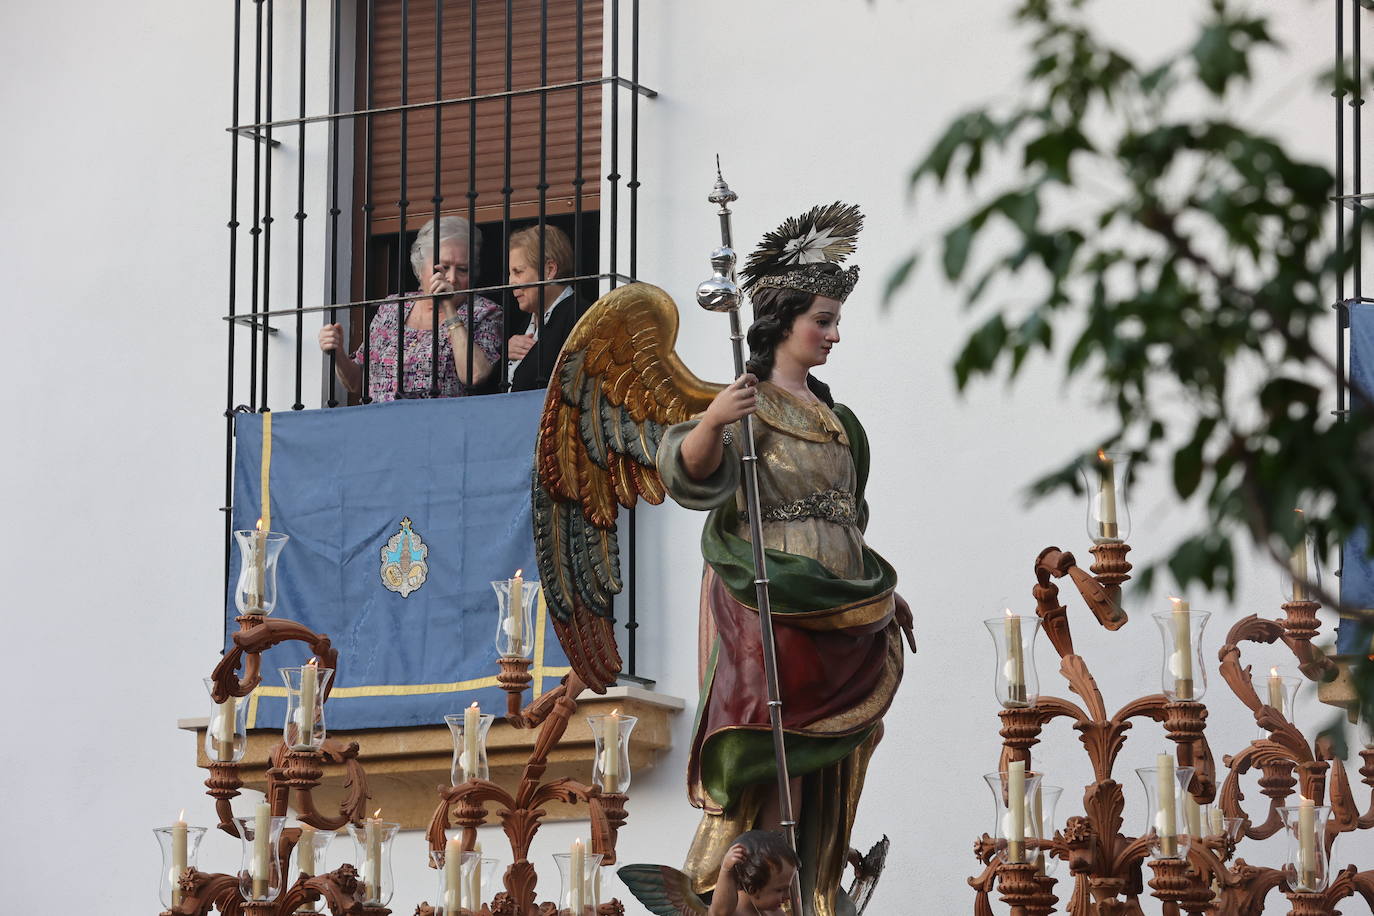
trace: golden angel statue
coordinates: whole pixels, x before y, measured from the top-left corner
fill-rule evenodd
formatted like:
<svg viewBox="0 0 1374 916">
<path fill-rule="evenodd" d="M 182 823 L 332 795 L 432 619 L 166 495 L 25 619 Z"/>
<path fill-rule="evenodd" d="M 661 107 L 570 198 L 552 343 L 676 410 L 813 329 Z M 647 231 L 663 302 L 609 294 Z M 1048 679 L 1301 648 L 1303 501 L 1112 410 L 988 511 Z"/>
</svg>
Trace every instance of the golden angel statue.
<svg viewBox="0 0 1374 916">
<path fill-rule="evenodd" d="M 584 315 L 565 344 L 550 385 L 538 436 L 533 500 L 536 551 L 550 612 L 576 677 L 598 693 L 614 682 L 621 665 L 614 638 L 613 597 L 621 589 L 615 524 L 618 506 L 633 507 L 640 497 L 657 505 L 668 495 L 685 507 L 709 511 L 701 541 L 705 567 L 701 590 L 702 670 L 700 705 L 688 772 L 690 799 L 704 814 L 683 869 L 687 889 L 700 896 L 713 890 L 724 855 L 738 834 L 779 825 L 777 773 L 762 675 L 762 653 L 749 522 L 740 484 L 740 420 L 753 414 L 761 513 L 793 808 L 799 812 L 798 840 L 803 907 L 810 916 L 845 916 L 856 911 L 841 885 L 859 793 L 904 667 L 903 630 L 910 642 L 911 612 L 895 591 L 896 573 L 864 540 L 869 452 L 865 429 L 810 371 L 826 364 L 840 336 L 841 311 L 858 278 L 858 267 L 841 268 L 863 223 L 858 208 L 838 203 L 814 208 L 766 235 L 746 265 L 741 280 L 755 308 L 745 374 L 727 386 L 708 384 L 689 371 L 674 351 L 678 311 L 665 291 L 644 283 L 629 284 L 606 295 Z M 657 913 L 696 912 L 661 894 L 638 896 Z"/>
</svg>

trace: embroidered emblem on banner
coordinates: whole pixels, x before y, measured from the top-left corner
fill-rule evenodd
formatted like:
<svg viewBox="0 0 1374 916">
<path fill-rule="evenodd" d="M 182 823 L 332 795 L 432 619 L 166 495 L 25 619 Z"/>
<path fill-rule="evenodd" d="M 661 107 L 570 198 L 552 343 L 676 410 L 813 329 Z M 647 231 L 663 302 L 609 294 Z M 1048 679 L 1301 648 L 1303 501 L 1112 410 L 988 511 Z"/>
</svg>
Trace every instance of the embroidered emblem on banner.
<svg viewBox="0 0 1374 916">
<path fill-rule="evenodd" d="M 381 550 L 382 564 L 380 574 L 383 585 L 390 591 L 397 592 L 404 598 L 421 587 L 427 578 L 428 568 L 426 561 L 428 547 L 411 527 L 411 519 L 403 517 L 400 524 L 400 531 L 393 535 Z"/>
</svg>

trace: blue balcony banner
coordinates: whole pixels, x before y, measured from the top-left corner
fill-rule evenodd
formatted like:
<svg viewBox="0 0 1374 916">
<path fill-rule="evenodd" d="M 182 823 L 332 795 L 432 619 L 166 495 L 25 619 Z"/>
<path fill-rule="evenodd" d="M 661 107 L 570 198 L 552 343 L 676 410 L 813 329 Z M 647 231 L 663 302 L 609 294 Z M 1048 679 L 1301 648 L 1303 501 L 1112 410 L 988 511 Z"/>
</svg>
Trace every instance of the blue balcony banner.
<svg viewBox="0 0 1374 916">
<path fill-rule="evenodd" d="M 476 700 L 486 712 L 503 715 L 505 695 L 496 684 L 497 601 L 489 582 L 523 569 L 530 580 L 536 578 L 528 488 L 543 391 L 467 398 L 412 400 L 334 409 L 274 412 L 268 425 L 260 414 L 239 414 L 235 421 L 234 529 L 253 530 L 261 510 L 262 480 L 268 480 L 271 529 L 290 536 L 279 561 L 277 617 L 291 618 L 329 636 L 340 657 L 326 717 L 329 730 L 436 724 Z M 304 664 L 310 652 L 301 643 L 288 643 L 263 653 L 263 683 L 249 704 L 249 727 L 281 728 L 285 714 L 285 688 L 276 668 Z M 543 614 L 535 622 L 533 686 L 536 693 L 567 672 L 567 660 Z M 237 630 L 234 594 L 241 558 L 233 550 L 226 607 L 226 632 Z"/>
<path fill-rule="evenodd" d="M 1374 305 L 1355 304 L 1350 307 L 1350 375 L 1353 406 L 1366 409 L 1351 416 L 1364 417 L 1370 405 L 1360 405 L 1354 393 L 1374 391 Z M 1374 608 L 1374 563 L 1370 560 L 1368 531 L 1356 531 L 1345 543 L 1340 586 L 1342 604 L 1362 608 Z M 1369 655 L 1374 627 L 1350 619 L 1340 621 L 1337 632 L 1337 650 L 1341 655 Z"/>
</svg>

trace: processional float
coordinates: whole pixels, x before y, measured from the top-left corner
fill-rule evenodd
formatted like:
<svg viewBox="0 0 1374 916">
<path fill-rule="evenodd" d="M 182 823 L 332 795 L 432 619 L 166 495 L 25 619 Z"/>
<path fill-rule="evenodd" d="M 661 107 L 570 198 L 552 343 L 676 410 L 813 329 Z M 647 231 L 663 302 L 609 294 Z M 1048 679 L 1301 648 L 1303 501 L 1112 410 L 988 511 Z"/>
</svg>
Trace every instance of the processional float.
<svg viewBox="0 0 1374 916">
<path fill-rule="evenodd" d="M 626 821 L 630 734 L 636 719 L 615 713 L 589 717 L 597 752 L 590 784 L 566 778 L 543 781 L 550 753 L 563 737 L 584 688 L 603 693 L 619 672 L 610 602 L 621 589 L 612 498 L 629 509 L 638 495 L 657 504 L 665 495 L 653 469 L 652 447 L 615 454 L 622 477 L 600 476 L 602 491 L 588 496 L 589 460 L 606 467 L 606 456 L 568 455 L 568 436 L 578 437 L 586 399 L 577 388 L 589 342 L 600 330 L 584 320 L 570 337 L 549 389 L 537 447 L 534 495 L 535 537 L 543 583 L 515 578 L 493 582 L 498 598 L 498 683 L 507 693 L 506 722 L 516 728 L 540 730 L 513 794 L 488 779 L 485 738 L 493 717 L 473 708 L 446 718 L 454 736 L 453 785 L 439 788 L 439 801 L 427 833 L 431 866 L 441 874 L 436 904 L 420 903 L 416 916 L 617 916 L 625 911 L 619 900 L 600 901 L 600 867 L 615 864 L 618 832 Z M 160 892 L 165 916 L 203 916 L 213 911 L 278 916 L 327 910 L 337 916 L 383 916 L 392 912 L 391 845 L 400 828 L 372 810 L 358 743 L 328 738 L 324 713 L 339 660 L 329 638 L 295 621 L 270 616 L 277 604 L 276 573 L 286 535 L 262 529 L 235 533 L 242 558 L 236 592 L 239 631 L 207 681 L 213 712 L 204 738 L 219 829 L 242 840 L 242 867 L 235 873 L 205 873 L 196 868 L 198 847 L 206 829 L 179 822 L 154 830 L 164 853 Z M 261 653 L 291 640 L 306 644 L 314 656 L 308 665 L 279 669 L 288 689 L 283 740 L 271 751 L 265 796 L 251 816 L 235 816 L 231 805 L 243 786 L 247 699 L 263 680 Z M 670 352 L 653 354 L 673 372 L 683 397 L 663 406 L 627 396 L 614 406 L 628 423 L 659 430 L 699 412 L 719 390 L 687 373 L 670 350 L 676 331 L 676 308 L 666 300 L 644 315 L 635 302 L 611 294 L 596 305 L 622 335 L 610 345 L 629 347 L 647 319 Z M 752 421 L 745 416 L 742 447 L 767 690 L 783 829 L 796 849 L 761 524 Z M 592 831 L 588 847 L 557 856 L 563 886 L 558 903 L 536 901 L 537 872 L 528 855 L 547 803 L 586 804 Z M 699 305 L 728 313 L 736 377 L 744 372 L 739 287 L 735 281 L 729 204 L 737 198 L 718 174 L 710 199 L 718 208 L 723 243 L 711 256 L 714 275 L 697 289 Z M 531 607 L 545 588 L 554 625 L 574 668 L 558 686 L 521 706 L 530 682 Z M 488 900 L 496 860 L 484 857 L 475 840 L 493 805 L 511 847 L 512 863 L 502 876 L 503 889 Z M 311 792 L 321 783 L 325 763 L 345 766 L 347 794 L 335 815 L 319 812 Z M 353 834 L 359 862 L 318 875 L 316 867 L 339 828 Z M 559 540 L 571 519 L 600 541 L 599 562 L 580 563 Z M 289 808 L 295 808 L 297 826 L 287 826 Z M 795 876 L 792 898 L 802 899 Z M 650 372 L 639 385 L 656 384 Z"/>
</svg>

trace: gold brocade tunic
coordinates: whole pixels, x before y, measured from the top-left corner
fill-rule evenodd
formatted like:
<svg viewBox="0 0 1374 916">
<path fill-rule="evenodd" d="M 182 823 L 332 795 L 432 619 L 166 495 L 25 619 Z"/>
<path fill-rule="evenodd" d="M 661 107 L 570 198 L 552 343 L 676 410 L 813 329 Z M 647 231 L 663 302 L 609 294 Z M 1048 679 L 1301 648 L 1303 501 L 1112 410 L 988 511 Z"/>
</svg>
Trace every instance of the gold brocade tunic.
<svg viewBox="0 0 1374 916">
<path fill-rule="evenodd" d="M 845 430 L 832 410 L 820 402 L 808 402 L 767 381 L 758 385 L 758 409 L 754 426 L 760 501 L 763 510 L 762 533 L 765 547 L 813 558 L 842 578 L 858 576 L 863 570 L 862 535 L 854 504 L 856 473 Z M 737 534 L 748 541 L 750 537 L 743 487 L 737 492 L 737 505 L 741 513 Z M 817 504 L 830 511 L 815 514 Z M 736 423 L 735 436 L 743 434 Z"/>
</svg>

